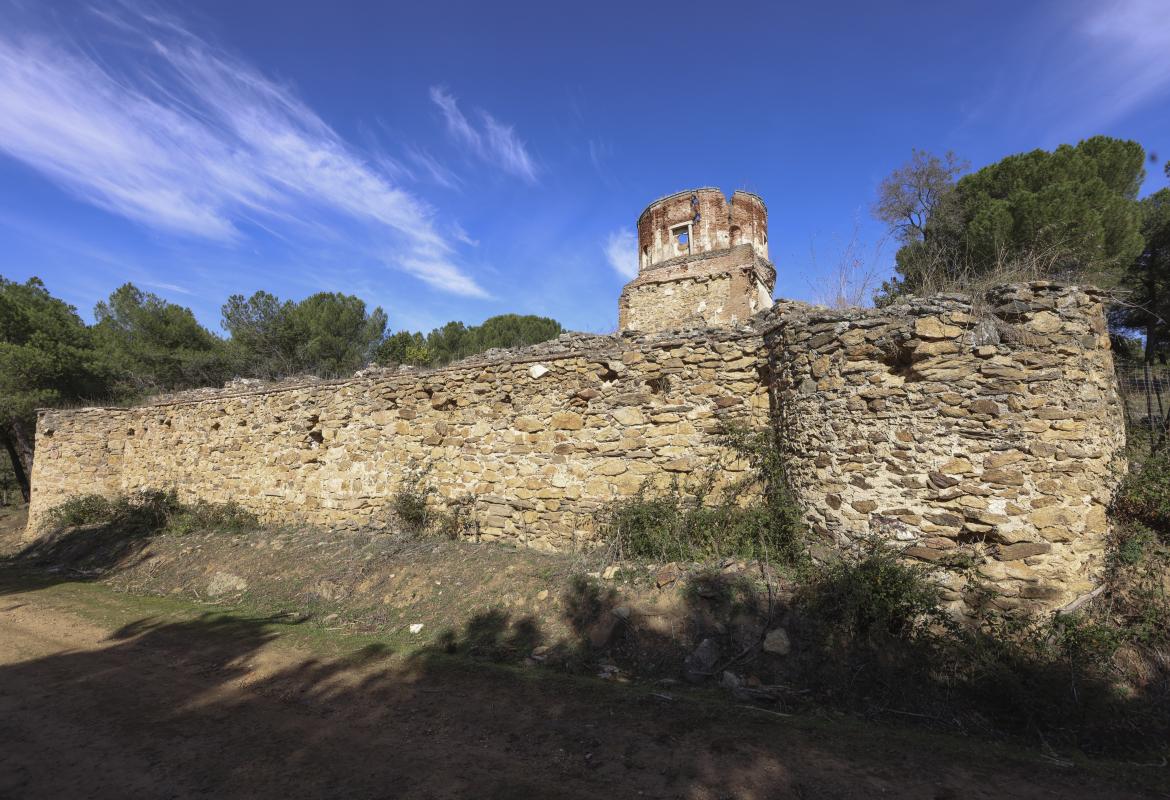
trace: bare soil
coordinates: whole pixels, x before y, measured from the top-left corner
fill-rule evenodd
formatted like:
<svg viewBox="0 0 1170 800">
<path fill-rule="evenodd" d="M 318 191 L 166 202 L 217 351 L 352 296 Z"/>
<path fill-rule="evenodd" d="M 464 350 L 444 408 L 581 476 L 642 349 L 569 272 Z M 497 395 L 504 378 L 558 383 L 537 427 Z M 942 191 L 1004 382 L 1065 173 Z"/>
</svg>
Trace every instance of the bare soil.
<svg viewBox="0 0 1170 800">
<path fill-rule="evenodd" d="M 774 714 L 550 673 L 474 664 L 441 656 L 413 657 L 367 643 L 346 652 L 346 636 L 333 633 L 328 645 L 342 655 L 322 657 L 321 632 L 306 638 L 295 621 L 207 611 L 185 601 L 120 596 L 97 584 L 46 584 L 37 577 L 3 574 L 0 582 L 0 796 L 11 798 L 74 797 L 199 797 L 593 798 L 597 797 L 700 798 L 1085 798 L 1157 796 L 1146 777 L 1144 794 L 1121 769 L 1050 765 L 1034 754 L 886 727 Z"/>
<path fill-rule="evenodd" d="M 822 712 L 790 714 L 742 705 L 723 692 L 650 681 L 625 684 L 549 670 L 524 657 L 536 643 L 573 635 L 571 598 L 555 591 L 580 564 L 538 554 L 425 542 L 410 546 L 358 538 L 343 542 L 303 530 L 243 537 L 203 536 L 67 540 L 54 556 L 73 556 L 34 570 L 25 562 L 0 560 L 0 798 L 121 797 L 618 798 L 987 798 L 1168 797 L 1166 768 L 1090 761 Z M 519 666 L 502 666 L 471 658 L 480 646 L 520 653 Z M 0 552 L 18 551 L 19 520 L 0 514 Z M 666 593 L 643 582 L 623 589 L 651 604 Z M 408 632 L 417 619 L 428 635 Z"/>
</svg>

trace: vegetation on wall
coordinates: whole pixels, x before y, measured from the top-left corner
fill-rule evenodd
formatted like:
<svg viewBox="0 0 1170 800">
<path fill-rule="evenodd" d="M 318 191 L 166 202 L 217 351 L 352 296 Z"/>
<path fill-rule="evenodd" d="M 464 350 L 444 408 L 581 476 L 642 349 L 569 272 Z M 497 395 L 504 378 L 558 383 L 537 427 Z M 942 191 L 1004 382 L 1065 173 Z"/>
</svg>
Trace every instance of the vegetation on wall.
<svg viewBox="0 0 1170 800">
<path fill-rule="evenodd" d="M 746 461 L 749 468 L 744 478 L 713 494 L 712 489 L 719 466 L 685 487 L 676 481 L 666 491 L 644 486 L 635 496 L 614 502 L 604 515 L 603 528 L 617 558 L 694 562 L 734 557 L 796 566 L 804 560 L 804 548 L 798 508 L 787 482 L 782 459 L 772 431 L 733 428 L 722 439 L 734 457 Z"/>
</svg>

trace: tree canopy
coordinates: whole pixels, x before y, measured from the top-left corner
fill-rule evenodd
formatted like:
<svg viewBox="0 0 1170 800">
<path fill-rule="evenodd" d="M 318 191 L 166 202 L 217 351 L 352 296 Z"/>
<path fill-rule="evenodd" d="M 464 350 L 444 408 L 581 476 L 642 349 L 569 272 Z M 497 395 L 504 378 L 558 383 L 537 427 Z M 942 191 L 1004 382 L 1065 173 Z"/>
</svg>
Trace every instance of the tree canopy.
<svg viewBox="0 0 1170 800">
<path fill-rule="evenodd" d="M 92 332 L 79 317 L 73 307 L 51 296 L 39 279 L 33 278 L 22 284 L 0 278 L 0 418 L 7 420 L 27 417 L 37 408 L 87 398 L 100 398 L 106 394 L 109 369 L 95 345 Z"/>
<path fill-rule="evenodd" d="M 477 326 L 467 326 L 461 322 L 453 321 L 433 330 L 425 337 L 420 333 L 401 331 L 386 338 L 375 357 L 379 364 L 441 365 L 495 348 L 510 348 L 534 344 L 554 338 L 563 332 L 562 326 L 553 319 L 530 315 L 505 314 L 489 318 Z"/>
<path fill-rule="evenodd" d="M 92 332 L 79 317 L 73 307 L 51 296 L 39 279 L 33 278 L 22 284 L 0 278 L 0 443 L 8 453 L 13 471 L 27 500 L 29 471 L 32 463 L 34 413 L 36 408 L 104 397 L 108 390 L 109 366 L 95 344 Z"/>
<path fill-rule="evenodd" d="M 181 389 L 222 383 L 232 373 L 225 342 L 201 326 L 190 309 L 174 304 L 127 283 L 113 292 L 107 301 L 98 303 L 95 309 L 94 339 L 104 352 L 118 379 L 118 393 L 125 396 L 152 391 Z"/>
<path fill-rule="evenodd" d="M 928 211 L 920 236 L 909 236 L 896 255 L 898 279 L 882 288 L 886 295 L 943 288 L 985 276 L 1026 270 L 1032 277 L 1078 277 L 1106 286 L 1117 284 L 1144 246 L 1136 197 L 1144 175 L 1144 150 L 1135 142 L 1097 136 L 1073 145 L 1061 145 L 1051 152 L 1039 150 L 1013 155 L 959 179 L 951 191 L 941 191 L 941 199 Z"/>
<path fill-rule="evenodd" d="M 370 361 L 383 338 L 387 321 L 386 313 L 379 307 L 367 313 L 365 302 L 355 296 L 323 292 L 312 295 L 299 302 L 283 301 L 261 290 L 246 299 L 241 295 L 232 295 L 222 308 L 223 326 L 229 333 L 239 362 L 244 372 L 268 378 L 297 373 L 311 373 L 330 377 L 354 372 Z"/>
<path fill-rule="evenodd" d="M 872 210 L 874 217 L 886 223 L 902 243 L 921 241 L 925 238 L 927 221 L 931 219 L 944 199 L 953 191 L 956 178 L 969 167 L 969 163 L 949 151 L 941 158 L 922 150 L 914 149 L 910 160 L 885 178 L 879 186 L 877 199 Z"/>
<path fill-rule="evenodd" d="M 1110 315 L 1115 326 L 1140 330 L 1145 338 L 1144 357 L 1146 361 L 1165 360 L 1170 356 L 1170 189 L 1162 189 L 1139 202 L 1141 232 L 1145 245 L 1124 276 L 1122 284 L 1126 291 L 1121 302 Z"/>
</svg>

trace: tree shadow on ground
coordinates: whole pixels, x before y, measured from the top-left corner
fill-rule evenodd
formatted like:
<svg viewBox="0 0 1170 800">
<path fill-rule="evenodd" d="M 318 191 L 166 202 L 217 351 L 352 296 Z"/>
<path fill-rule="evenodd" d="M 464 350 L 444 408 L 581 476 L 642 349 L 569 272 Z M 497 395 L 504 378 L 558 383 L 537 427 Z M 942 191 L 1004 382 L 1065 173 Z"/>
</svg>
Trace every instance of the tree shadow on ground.
<svg viewBox="0 0 1170 800">
<path fill-rule="evenodd" d="M 97 643 L 24 642 L 0 664 L 0 796 L 137 796 L 292 797 L 505 798 L 685 797 L 696 798 L 867 797 L 882 794 L 928 798 L 963 796 L 975 789 L 1005 796 L 1099 796 L 1101 784 L 1037 765 L 985 760 L 913 745 L 874 731 L 797 726 L 773 717 L 534 671 L 487 667 L 444 656 L 446 646 L 484 654 L 521 651 L 540 639 L 530 620 L 497 610 L 436 649 L 402 662 L 381 647 L 330 660 L 298 657 L 267 647 L 290 618 L 210 614 L 183 623 L 140 619 Z"/>
<path fill-rule="evenodd" d="M 22 579 L 14 588 L 27 588 L 32 580 L 44 586 L 67 581 L 96 581 L 118 572 L 132 569 L 150 559 L 150 543 L 165 531 L 165 520 L 141 519 L 51 528 L 40 532 L 38 536 L 11 554 L 0 557 L 0 572 L 9 574 L 22 573 Z M 0 580 L 0 594 L 5 592 L 4 583 Z"/>
<path fill-rule="evenodd" d="M 128 762 L 127 768 L 165 776 L 175 767 L 183 787 L 215 794 L 267 796 L 244 789 L 250 762 L 261 764 L 256 774 L 294 796 L 378 795 L 378 781 L 395 779 L 404 787 L 390 796 L 595 796 L 595 792 L 691 797 L 858 796 L 890 791 L 891 783 L 877 780 L 883 759 L 902 757 L 869 734 L 848 747 L 810 742 L 783 728 L 788 711 L 829 707 L 888 718 L 897 713 L 939 730 L 955 731 L 943 686 L 924 667 L 924 653 L 888 637 L 824 645 L 788 604 L 742 574 L 714 570 L 687 578 L 677 613 L 661 618 L 627 607 L 612 584 L 581 576 L 572 581 L 561 598 L 568 635 L 550 637 L 535 617 L 490 607 L 406 658 L 385 664 L 389 649 L 373 645 L 345 659 L 303 660 L 257 677 L 250 665 L 289 617 L 206 617 L 191 623 L 165 624 L 149 619 L 118 631 L 100 650 L 57 655 L 0 669 L 0 694 L 7 706 L 27 692 L 43 701 L 47 726 L 85 726 L 66 691 L 58 698 L 52 676 L 65 674 L 112 699 L 136 690 L 151 695 L 170 716 L 145 712 L 141 722 L 88 700 L 77 705 L 121 721 L 109 735 L 125 737 L 128 750 L 154 752 L 156 761 Z M 147 558 L 155 530 L 103 527 L 63 531 L 0 565 L 0 595 L 65 580 L 94 580 Z M 994 694 L 996 716 L 984 732 L 999 734 L 1013 715 L 1026 735 L 1063 717 L 1029 721 L 1020 711 L 1062 696 L 1062 664 L 1004 663 L 1008 672 L 989 670 L 965 688 L 969 695 Z M 726 671 L 745 683 L 728 687 L 735 702 L 765 707 L 763 711 L 693 706 L 674 684 L 717 685 Z M 597 682 L 569 683 L 558 672 L 666 678 L 650 688 L 625 689 Z M 935 783 L 898 774 L 898 792 L 931 796 L 928 787 L 952 783 L 950 767 L 935 781 L 927 748 L 920 765 Z M 783 657 L 762 653 L 762 638 L 777 624 L 788 627 L 794 653 Z M 172 766 L 170 747 L 219 760 L 207 778 L 195 779 L 184 759 Z M 1148 714 L 1149 697 L 1141 693 L 1110 709 Z M 92 751 L 108 758 L 107 746 L 76 736 L 73 745 L 88 760 Z M 1089 711 L 1101 694 L 1082 684 L 1074 710 Z M 14 727 L 6 738 L 48 742 L 38 731 Z M 38 728 L 31 705 L 16 705 L 19 724 Z M 170 687 L 153 685 L 165 680 L 158 656 L 183 678 Z M 158 725 L 171 733 L 164 751 L 147 741 Z M 468 659 L 553 670 L 486 669 Z M 138 688 L 130 678 L 137 658 L 142 680 Z M 464 783 L 447 774 L 453 769 L 474 777 Z M 284 763 L 298 781 L 277 774 Z M 707 641 L 705 661 L 693 657 Z M 296 757 L 282 762 L 281 749 Z"/>
<path fill-rule="evenodd" d="M 627 676 L 678 685 L 718 686 L 731 700 L 779 713 L 845 711 L 857 718 L 896 720 L 939 732 L 996 739 L 1011 737 L 1025 744 L 1146 761 L 1164 758 L 1170 729 L 1170 670 L 1152 671 L 1147 681 L 1127 694 L 1119 693 L 1109 665 L 1086 652 L 1017 643 L 993 630 L 940 631 L 924 625 L 910 632 L 881 617 L 865 628 L 840 625 L 839 587 L 828 583 L 810 585 L 796 596 L 779 596 L 741 574 L 706 571 L 692 576 L 681 593 L 682 605 L 663 626 L 638 609 L 623 607 L 624 598 L 610 585 L 583 577 L 574 578 L 561 599 L 570 635 L 548 639 L 535 618 L 493 609 L 473 617 L 459 630 L 446 630 L 435 643 L 411 657 L 423 666 L 436 655 L 456 654 L 504 663 L 549 666 L 568 673 L 587 673 L 620 680 Z M 767 635 L 778 628 L 784 629 L 788 652 L 770 652 L 763 647 Z M 1073 630 L 1072 637 L 1091 635 Z"/>
</svg>

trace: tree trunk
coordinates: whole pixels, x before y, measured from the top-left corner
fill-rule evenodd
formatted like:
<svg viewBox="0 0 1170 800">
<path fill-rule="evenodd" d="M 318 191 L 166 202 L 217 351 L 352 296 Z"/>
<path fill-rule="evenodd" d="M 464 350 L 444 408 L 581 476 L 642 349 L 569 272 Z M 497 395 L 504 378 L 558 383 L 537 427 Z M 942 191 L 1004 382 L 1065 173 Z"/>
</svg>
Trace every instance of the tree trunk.
<svg viewBox="0 0 1170 800">
<path fill-rule="evenodd" d="M 8 430 L 0 431 L 0 438 L 8 454 L 16 480 L 19 486 L 24 502 L 30 502 L 30 482 L 28 477 L 29 473 L 25 466 L 14 438 L 11 434 L 16 425 L 11 425 Z M 31 466 L 31 453 L 29 462 Z"/>
</svg>

